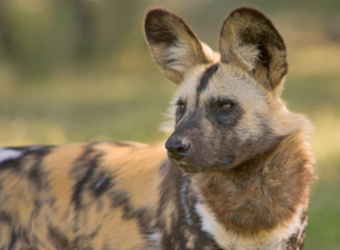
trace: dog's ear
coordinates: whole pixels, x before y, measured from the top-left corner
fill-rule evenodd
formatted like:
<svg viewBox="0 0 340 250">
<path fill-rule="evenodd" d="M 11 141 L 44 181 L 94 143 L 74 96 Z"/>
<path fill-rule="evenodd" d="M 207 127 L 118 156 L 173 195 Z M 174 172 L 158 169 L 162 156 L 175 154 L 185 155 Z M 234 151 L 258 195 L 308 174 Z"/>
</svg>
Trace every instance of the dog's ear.
<svg viewBox="0 0 340 250">
<path fill-rule="evenodd" d="M 162 68 L 165 74 L 169 79 L 178 84 L 182 81 L 185 74 L 195 65 L 203 63 L 209 63 L 212 59 L 213 53 L 209 47 L 199 41 L 199 40 L 195 34 L 185 22 L 185 21 L 176 15 L 164 9 L 157 8 L 149 11 L 146 16 L 144 25 L 145 33 L 148 42 L 152 53 L 156 61 Z"/>
<path fill-rule="evenodd" d="M 287 72 L 286 51 L 284 41 L 269 19 L 262 13 L 254 9 L 245 7 L 241 7 L 233 11 L 225 20 L 222 27 L 219 43 L 219 48 L 222 63 L 232 63 L 236 64 L 252 74 L 262 84 L 269 90 L 274 90 L 280 83 L 283 77 Z"/>
</svg>

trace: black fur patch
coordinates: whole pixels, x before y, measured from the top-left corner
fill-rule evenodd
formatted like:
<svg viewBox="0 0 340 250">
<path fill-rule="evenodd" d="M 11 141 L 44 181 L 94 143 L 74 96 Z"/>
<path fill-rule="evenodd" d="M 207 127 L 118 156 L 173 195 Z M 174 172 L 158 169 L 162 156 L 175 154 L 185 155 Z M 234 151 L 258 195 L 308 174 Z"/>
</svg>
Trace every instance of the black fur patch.
<svg viewBox="0 0 340 250">
<path fill-rule="evenodd" d="M 226 99 L 228 98 L 222 99 L 210 98 L 209 101 L 209 111 L 207 117 L 212 124 L 215 125 L 220 125 L 224 129 L 228 130 L 237 125 L 237 124 L 241 119 L 245 113 L 245 111 L 234 98 Z M 229 109 L 224 111 L 221 107 L 224 104 L 230 104 L 232 105 Z"/>
<path fill-rule="evenodd" d="M 59 230 L 56 228 L 51 227 L 53 226 L 49 226 L 48 233 L 49 231 L 49 236 L 53 243 L 57 250 L 58 249 L 69 250 L 74 249 L 74 248 L 68 240 L 66 236 Z"/>
<path fill-rule="evenodd" d="M 3 211 L 1 211 L 0 214 L 0 222 L 4 222 L 8 224 L 11 224 L 12 222 L 12 217 L 10 213 Z"/>
<path fill-rule="evenodd" d="M 198 86 L 197 87 L 197 93 L 196 106 L 198 106 L 200 97 L 200 93 L 206 89 L 208 85 L 208 83 L 212 76 L 215 74 L 219 67 L 219 65 L 220 64 L 216 63 L 207 68 L 204 72 L 200 79 L 200 82 Z"/>
<path fill-rule="evenodd" d="M 134 216 L 134 214 L 130 205 L 130 201 L 128 196 L 126 193 L 120 192 L 114 192 L 113 196 L 112 207 L 119 208 L 117 207 L 121 207 L 123 209 L 124 213 L 123 218 L 126 219 L 132 219 Z"/>
<path fill-rule="evenodd" d="M 53 147 L 48 146 L 50 147 L 43 147 L 38 150 L 30 151 L 29 150 L 29 154 L 33 154 L 35 157 L 35 163 L 31 168 L 28 173 L 28 177 L 31 181 L 37 185 L 38 189 L 40 189 L 44 187 L 45 180 L 44 179 L 44 174 L 41 168 L 41 164 L 45 156 L 51 152 L 51 148 Z"/>
<path fill-rule="evenodd" d="M 34 236 L 32 235 L 31 230 L 28 229 L 23 227 L 19 227 L 17 234 L 17 238 L 20 239 L 20 242 L 24 242 L 25 244 L 29 244 L 30 240 L 30 237 L 28 236 L 32 236 L 34 237 L 32 237 L 35 242 L 36 242 L 36 237 Z M 32 250 L 30 249 L 35 250 L 39 250 L 33 246 L 28 249 Z"/>
<path fill-rule="evenodd" d="M 125 220 L 137 219 L 138 223 L 140 227 L 140 231 L 144 234 L 148 234 L 152 233 L 152 229 L 150 224 L 151 218 L 147 213 L 145 208 L 139 208 L 135 210 L 131 207 L 130 202 L 129 196 L 126 193 L 117 191 L 114 191 L 111 193 L 112 197 L 112 204 L 111 206 L 115 208 L 122 208 L 122 209 L 124 213 L 122 218 Z"/>
<path fill-rule="evenodd" d="M 0 172 L 3 171 L 10 170 L 15 172 L 19 172 L 21 169 L 20 163 L 20 159 L 10 159 L 0 164 Z"/>
<path fill-rule="evenodd" d="M 176 25 L 180 26 L 192 39 L 197 40 L 197 39 L 194 33 L 187 25 L 184 20 L 175 14 L 165 10 L 158 8 L 159 9 L 154 9 L 149 12 L 146 17 L 144 26 L 146 35 L 149 43 L 154 44 L 158 44 L 163 43 L 168 46 L 175 43 L 178 39 L 176 32 L 173 29 L 172 25 Z M 177 23 L 175 24 L 171 24 L 171 22 Z"/>
<path fill-rule="evenodd" d="M 9 250 L 14 250 L 16 246 L 18 236 L 17 238 L 17 236 L 15 232 L 12 232 L 11 239 L 10 243 Z"/>
<path fill-rule="evenodd" d="M 167 250 L 171 250 L 175 249 L 173 245 L 174 244 L 174 240 L 166 233 L 164 233 L 162 237 L 161 243 L 162 247 L 162 249 Z"/>
<path fill-rule="evenodd" d="M 168 45 L 171 44 L 175 43 L 177 41 L 177 37 L 169 26 L 169 25 L 166 21 L 165 23 L 164 17 L 170 14 L 160 9 L 156 9 L 149 12 L 145 20 L 145 30 L 147 37 L 148 41 L 153 44 L 157 44 L 164 43 Z"/>
<path fill-rule="evenodd" d="M 50 225 L 48 229 L 49 236 L 56 249 L 65 250 L 72 250 L 76 249 L 85 250 L 93 250 L 93 248 L 89 246 L 86 246 L 85 241 L 88 239 L 93 239 L 98 233 L 98 228 L 92 233 L 91 233 L 87 235 L 83 235 L 77 236 L 74 240 L 70 241 L 68 237 L 58 228 L 56 228 Z"/>
<path fill-rule="evenodd" d="M 43 205 L 43 201 L 39 199 L 38 199 L 34 201 L 34 210 L 32 212 L 31 216 L 32 218 L 36 218 L 39 217 L 41 210 L 41 209 Z"/>
<path fill-rule="evenodd" d="M 82 177 L 78 179 L 78 180 L 74 186 L 74 188 L 71 200 L 75 205 L 75 209 L 80 209 L 81 207 L 81 199 L 82 193 L 85 188 L 85 185 L 89 183 L 90 182 L 95 170 L 98 166 L 98 160 L 100 156 L 99 154 L 95 155 L 91 155 L 91 152 L 93 152 L 92 145 L 89 145 L 87 149 L 81 157 L 77 160 L 75 164 L 76 168 L 78 168 L 87 169 L 85 173 Z M 90 159 L 87 158 L 90 157 Z"/>
</svg>

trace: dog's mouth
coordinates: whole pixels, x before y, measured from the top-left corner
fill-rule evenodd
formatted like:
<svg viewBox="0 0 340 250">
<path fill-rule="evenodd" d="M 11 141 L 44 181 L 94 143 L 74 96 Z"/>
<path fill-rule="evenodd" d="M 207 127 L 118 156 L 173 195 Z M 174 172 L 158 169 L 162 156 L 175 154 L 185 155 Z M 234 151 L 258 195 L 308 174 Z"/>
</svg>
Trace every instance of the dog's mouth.
<svg viewBox="0 0 340 250">
<path fill-rule="evenodd" d="M 203 165 L 195 163 L 191 163 L 187 161 L 179 161 L 175 159 L 170 158 L 171 163 L 185 172 L 190 173 L 214 172 L 216 172 L 228 170 L 231 168 L 231 165 L 234 161 L 234 156 L 230 156 L 228 157 L 227 157 L 222 160 L 217 161 L 211 164 L 207 164 Z"/>
</svg>

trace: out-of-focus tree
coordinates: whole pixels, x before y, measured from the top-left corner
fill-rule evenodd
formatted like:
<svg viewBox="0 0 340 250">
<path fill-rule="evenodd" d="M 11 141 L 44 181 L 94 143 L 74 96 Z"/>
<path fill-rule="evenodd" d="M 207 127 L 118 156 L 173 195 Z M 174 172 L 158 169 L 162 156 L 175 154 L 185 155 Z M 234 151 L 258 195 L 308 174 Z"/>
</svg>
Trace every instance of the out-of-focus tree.
<svg viewBox="0 0 340 250">
<path fill-rule="evenodd" d="M 2 55 L 6 57 L 6 58 L 11 57 L 13 47 L 13 43 L 9 25 L 8 20 L 6 16 L 7 13 L 6 8 L 7 10 L 7 5 L 6 1 L 0 1 L 0 56 Z"/>
<path fill-rule="evenodd" d="M 131 36 L 135 32 L 136 22 L 140 21 L 141 14 L 144 10 L 144 2 L 136 0 L 123 1 L 119 0 L 37 0 L 30 3 L 30 0 L 12 1 L 0 0 L 0 60 L 7 58 L 11 60 L 18 73 L 27 77 L 49 74 L 59 67 L 91 65 L 99 60 L 103 60 L 107 57 L 113 57 L 124 48 Z M 24 2 L 27 6 L 32 9 L 22 7 Z"/>
<path fill-rule="evenodd" d="M 74 50 L 72 55 L 80 62 L 92 59 L 97 56 L 102 57 L 107 55 L 112 56 L 116 53 L 128 38 L 132 31 L 136 20 L 135 19 L 136 13 L 141 10 L 141 1 L 135 0 L 126 1 L 114 0 L 52 0 L 55 7 L 55 15 L 57 22 L 62 22 L 65 15 L 65 7 L 68 8 L 68 12 L 71 12 L 72 17 L 71 17 L 76 34 L 71 35 L 70 39 L 74 39 Z"/>
</svg>

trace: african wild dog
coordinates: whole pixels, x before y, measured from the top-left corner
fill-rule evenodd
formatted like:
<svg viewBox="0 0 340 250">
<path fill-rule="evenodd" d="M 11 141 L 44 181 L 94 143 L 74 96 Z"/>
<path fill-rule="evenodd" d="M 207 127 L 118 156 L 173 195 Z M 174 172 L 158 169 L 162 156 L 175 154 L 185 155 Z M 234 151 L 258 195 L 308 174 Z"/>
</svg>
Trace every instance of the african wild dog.
<svg viewBox="0 0 340 250">
<path fill-rule="evenodd" d="M 285 249 L 294 250 L 302 248 L 306 226 L 310 184 L 314 177 L 312 167 L 313 157 L 307 140 L 310 123 L 302 116 L 289 112 L 280 98 L 284 77 L 287 71 L 285 43 L 271 22 L 262 14 L 254 9 L 242 7 L 232 11 L 223 24 L 219 40 L 219 54 L 213 52 L 197 38 L 195 34 L 181 18 L 163 9 L 153 9 L 148 12 L 145 21 L 145 34 L 155 60 L 162 68 L 166 76 L 180 86 L 174 98 L 172 113 L 174 117 L 172 134 L 165 144 L 153 145 L 103 142 L 97 143 L 42 147 L 4 148 L 0 150 L 0 249 L 67 249 L 99 250 L 122 249 L 226 249 L 230 250 Z"/>
</svg>

